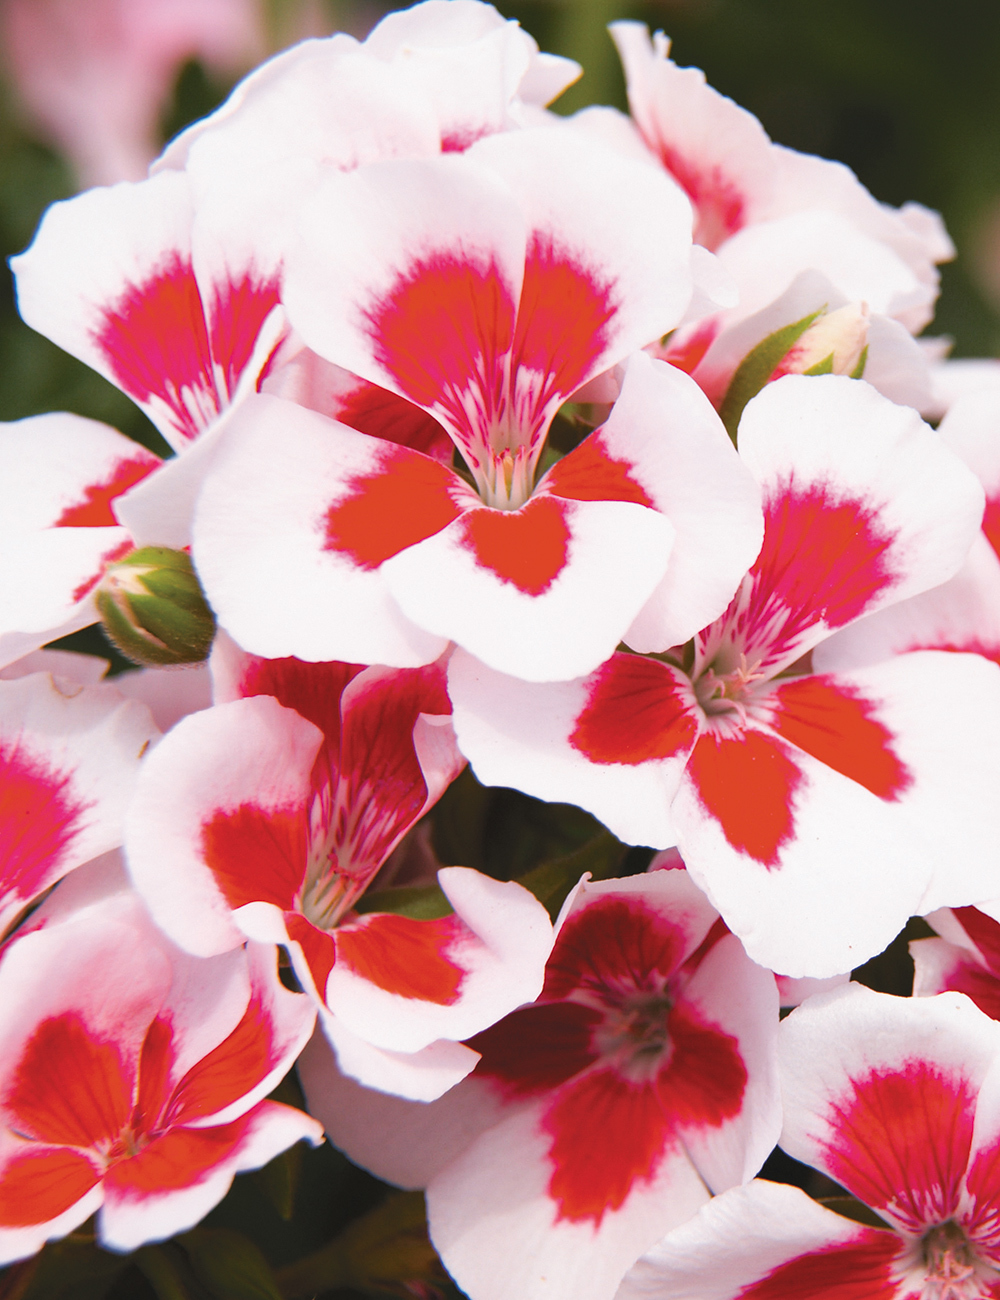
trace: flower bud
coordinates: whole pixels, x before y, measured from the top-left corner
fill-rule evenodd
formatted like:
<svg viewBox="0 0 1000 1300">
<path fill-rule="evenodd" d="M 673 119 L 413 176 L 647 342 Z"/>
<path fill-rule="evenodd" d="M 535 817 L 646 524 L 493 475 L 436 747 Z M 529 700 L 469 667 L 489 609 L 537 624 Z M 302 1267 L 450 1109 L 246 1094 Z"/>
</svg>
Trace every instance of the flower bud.
<svg viewBox="0 0 1000 1300">
<path fill-rule="evenodd" d="M 830 373 L 861 378 L 866 360 L 869 318 L 867 303 L 851 303 L 832 312 L 822 312 L 808 327 L 788 351 L 771 376 L 772 380 L 787 374 L 804 374 L 809 375 Z"/>
<path fill-rule="evenodd" d="M 170 665 L 199 662 L 207 657 L 215 634 L 216 624 L 188 555 L 184 552 L 161 547 L 143 547 L 108 565 L 95 594 L 97 607 L 106 633 L 111 641 L 125 657 L 141 665 Z"/>
</svg>

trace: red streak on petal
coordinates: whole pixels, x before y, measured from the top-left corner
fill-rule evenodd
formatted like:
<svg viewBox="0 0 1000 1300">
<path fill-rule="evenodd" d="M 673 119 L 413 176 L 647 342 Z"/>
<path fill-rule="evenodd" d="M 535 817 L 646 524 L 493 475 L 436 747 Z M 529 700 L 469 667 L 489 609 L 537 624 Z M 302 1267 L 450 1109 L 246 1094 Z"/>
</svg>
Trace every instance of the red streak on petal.
<svg viewBox="0 0 1000 1300">
<path fill-rule="evenodd" d="M 215 415 L 221 409 L 214 376 L 204 308 L 191 261 L 173 252 L 143 283 L 130 285 L 114 304 L 102 310 L 102 322 L 93 335 L 94 343 L 100 348 L 116 381 L 136 402 L 147 402 L 152 396 L 161 399 L 171 411 L 178 427 L 189 439 L 197 436 L 206 421 L 194 416 L 182 397 L 185 389 L 194 394 L 198 408 Z"/>
<path fill-rule="evenodd" d="M 344 398 L 336 416 L 339 421 L 359 431 L 415 450 L 447 464 L 451 463 L 454 445 L 441 424 L 420 407 L 390 391 L 365 381 L 359 381 L 358 387 Z"/>
<path fill-rule="evenodd" d="M 29 1150 L 17 1155 L 0 1170 L 0 1228 L 16 1228 L 45 1223 L 59 1216 L 75 1204 L 100 1181 L 100 1174 L 86 1157 L 74 1151 L 52 1148 L 35 1151 Z"/>
<path fill-rule="evenodd" d="M 123 558 L 135 548 L 133 542 L 129 540 L 124 540 L 101 555 L 98 562 L 99 567 L 96 573 L 86 579 L 73 591 L 71 599 L 75 603 L 83 599 L 97 586 L 104 574 L 104 570 L 107 565 Z"/>
<path fill-rule="evenodd" d="M 73 794 L 71 773 L 58 771 L 39 756 L 20 746 L 16 740 L 0 743 L 0 907 L 4 907 L 16 898 L 26 902 L 50 884 L 70 865 L 67 860 L 77 836 L 83 828 L 85 815 L 92 805 Z"/>
<path fill-rule="evenodd" d="M 133 1070 L 124 1061 L 118 1045 L 92 1034 L 76 1011 L 44 1019 L 29 1038 L 3 1103 L 19 1134 L 49 1143 L 87 1148 L 117 1138 L 132 1113 Z"/>
<path fill-rule="evenodd" d="M 390 444 L 383 444 L 377 470 L 351 478 L 349 495 L 330 507 L 326 514 L 324 549 L 348 555 L 362 569 L 373 570 L 393 555 L 439 532 L 462 513 L 450 491 L 460 482 L 451 470 L 434 460 L 405 448 L 393 449 Z"/>
<path fill-rule="evenodd" d="M 162 462 L 157 456 L 137 450 L 136 455 L 118 462 L 109 477 L 100 483 L 93 483 L 86 486 L 82 500 L 65 508 L 55 522 L 56 527 L 70 526 L 82 527 L 112 526 L 117 524 L 111 505 L 112 501 L 145 477 Z"/>
<path fill-rule="evenodd" d="M 698 725 L 693 709 L 682 695 L 676 679 L 667 667 L 656 660 L 618 652 L 589 678 L 587 702 L 578 717 L 569 744 L 594 763 L 619 763 L 633 765 L 682 755 L 693 746 L 697 736 Z"/>
<path fill-rule="evenodd" d="M 913 776 L 892 749 L 892 733 L 874 716 L 875 706 L 850 684 L 829 676 L 810 676 L 791 681 L 777 690 L 772 697 L 778 706 L 771 724 L 782 737 L 843 775 L 859 783 L 879 797 L 888 800 L 897 800 L 913 783 Z"/>
<path fill-rule="evenodd" d="M 987 496 L 982 525 L 982 529 L 995 552 L 1000 556 L 1000 496 Z"/>
<path fill-rule="evenodd" d="M 735 1300 L 898 1300 L 901 1286 L 894 1274 L 894 1263 L 906 1248 L 895 1233 L 877 1229 L 858 1229 L 863 1238 L 844 1244 L 835 1244 L 798 1256 L 775 1268 L 764 1278 L 740 1291 Z M 906 1291 L 907 1297 L 917 1294 Z"/>
<path fill-rule="evenodd" d="M 202 826 L 201 845 L 202 855 L 226 900 L 233 909 L 254 901 L 265 901 L 283 909 L 290 908 L 303 879 L 307 863 L 308 827 L 306 812 L 302 807 L 269 809 L 248 803 L 231 810 L 219 810 Z"/>
<path fill-rule="evenodd" d="M 966 906 L 953 909 L 955 916 L 977 948 L 994 975 L 1000 977 L 1000 923 L 975 907 Z"/>
<path fill-rule="evenodd" d="M 138 1199 L 199 1184 L 205 1181 L 218 1166 L 231 1157 L 242 1143 L 258 1107 L 247 1114 L 225 1125 L 194 1129 L 181 1127 L 175 1128 L 156 1138 L 135 1155 L 121 1160 L 112 1167 L 104 1177 L 106 1192 L 119 1198 Z"/>
<path fill-rule="evenodd" d="M 567 563 L 570 533 L 564 515 L 564 508 L 556 498 L 542 495 L 533 498 L 517 511 L 503 511 L 486 508 L 471 509 L 463 518 L 464 545 L 473 552 L 477 562 L 526 595 L 538 597 L 549 589 Z"/>
<path fill-rule="evenodd" d="M 183 1077 L 174 1089 L 164 1121 L 164 1125 L 182 1125 L 213 1115 L 245 1095 L 260 1083 L 277 1064 L 273 1051 L 272 1023 L 258 995 L 253 995 L 239 1023 L 226 1038 L 197 1062 Z"/>
<path fill-rule="evenodd" d="M 683 928 L 638 897 L 612 896 L 597 897 L 584 908 L 570 916 L 560 932 L 547 965 L 543 999 L 561 999 L 580 991 L 600 995 L 604 993 L 616 994 L 623 990 L 659 992 L 684 959 L 688 938 Z"/>
<path fill-rule="evenodd" d="M 851 1081 L 850 1092 L 830 1103 L 828 1117 L 833 1133 L 824 1143 L 826 1168 L 833 1177 L 877 1212 L 891 1205 L 894 1215 L 907 1221 L 914 1231 L 952 1217 L 958 1205 L 963 1178 L 969 1158 L 978 1088 L 957 1071 L 947 1074 L 929 1061 L 913 1059 L 900 1068 L 875 1070 Z"/>
<path fill-rule="evenodd" d="M 548 1158 L 553 1168 L 547 1193 L 558 1204 L 557 1221 L 590 1221 L 598 1228 L 608 1210 L 619 1210 L 637 1184 L 648 1186 L 675 1140 L 667 1125 L 655 1087 L 649 1083 L 632 1083 L 612 1069 L 602 1068 L 566 1085 L 546 1112 L 541 1123 L 549 1138 Z"/>
<path fill-rule="evenodd" d="M 711 733 L 704 734 L 695 746 L 687 769 L 705 812 L 715 818 L 732 847 L 771 868 L 778 867 L 781 848 L 792 838 L 794 831 L 793 803 L 795 794 L 803 780 L 803 774 L 781 742 L 758 731 L 748 730 L 741 736 L 723 739 Z"/>
<path fill-rule="evenodd" d="M 333 935 L 316 927 L 301 914 L 293 911 L 286 911 L 284 919 L 289 940 L 299 944 L 313 980 L 318 996 L 325 1001 L 327 981 L 336 961 L 337 951 Z"/>
<path fill-rule="evenodd" d="M 744 196 L 718 164 L 707 168 L 700 162 L 686 157 L 681 151 L 661 139 L 653 144 L 663 163 L 685 191 L 695 209 L 696 220 L 694 234 L 695 242 L 713 251 L 726 239 L 742 228 L 746 221 L 746 201 Z"/>
<path fill-rule="evenodd" d="M 459 999 L 466 972 L 447 955 L 454 942 L 470 932 L 456 916 L 448 916 L 431 920 L 418 920 L 388 913 L 367 915 L 361 922 L 340 927 L 335 936 L 338 962 L 344 963 L 358 976 L 393 994 L 446 1006 L 455 1004 Z"/>
<path fill-rule="evenodd" d="M 552 467 L 545 479 L 545 487 L 556 496 L 577 500 L 618 500 L 655 508 L 655 503 L 642 486 L 630 476 L 631 465 L 627 461 L 614 459 L 606 450 L 599 430 L 585 438 L 580 445 Z"/>
<path fill-rule="evenodd" d="M 264 321 L 270 312 L 279 303 L 280 277 L 260 277 L 251 269 L 237 279 L 214 286 L 210 316 L 210 340 L 212 355 L 223 371 L 228 397 L 232 396 L 251 357 Z"/>
<path fill-rule="evenodd" d="M 514 1099 L 551 1090 L 586 1069 L 599 1058 L 592 1041 L 592 1031 L 603 1021 L 603 1011 L 568 1001 L 536 1004 L 517 1010 L 468 1041 L 468 1045 L 483 1055 L 475 1069 L 475 1075 L 488 1078 L 499 1088 L 506 1099 Z"/>
</svg>

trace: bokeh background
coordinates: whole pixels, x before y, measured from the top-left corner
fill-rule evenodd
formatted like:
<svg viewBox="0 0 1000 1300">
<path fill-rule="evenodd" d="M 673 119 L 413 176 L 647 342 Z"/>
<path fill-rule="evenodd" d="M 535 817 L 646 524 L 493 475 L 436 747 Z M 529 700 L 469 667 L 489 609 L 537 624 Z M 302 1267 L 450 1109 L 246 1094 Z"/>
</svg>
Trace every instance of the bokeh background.
<svg viewBox="0 0 1000 1300">
<path fill-rule="evenodd" d="M 775 141 L 847 162 L 879 199 L 896 205 L 912 198 L 942 211 L 960 255 L 945 269 L 938 317 L 928 332 L 952 337 L 955 356 L 1000 355 L 1000 3 L 987 0 L 843 0 L 809 5 L 793 0 L 517 0 L 506 8 L 546 49 L 579 59 L 586 75 L 555 107 L 567 113 L 594 101 L 625 106 L 623 79 L 605 24 L 619 17 L 639 18 L 671 35 L 676 61 L 703 67 L 711 84 L 757 114 Z M 386 10 L 371 0 L 0 0 L 0 244 L 4 258 L 26 246 L 46 205 L 88 185 L 142 176 L 149 157 L 185 123 L 213 109 L 246 68 L 298 38 L 341 29 L 362 37 Z M 157 434 L 124 396 L 19 322 L 6 265 L 0 290 L 0 421 L 62 408 L 105 420 L 163 452 Z"/>
</svg>

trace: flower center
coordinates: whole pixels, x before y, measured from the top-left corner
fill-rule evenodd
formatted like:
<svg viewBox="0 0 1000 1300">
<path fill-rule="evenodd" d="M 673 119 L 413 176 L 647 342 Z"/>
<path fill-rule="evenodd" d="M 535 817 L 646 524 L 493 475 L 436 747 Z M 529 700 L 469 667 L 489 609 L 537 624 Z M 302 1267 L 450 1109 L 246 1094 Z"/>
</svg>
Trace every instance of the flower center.
<svg viewBox="0 0 1000 1300">
<path fill-rule="evenodd" d="M 921 1300 L 977 1300 L 995 1294 L 993 1289 L 1000 1278 L 1000 1272 L 987 1261 L 979 1257 L 962 1228 L 951 1219 L 928 1230 L 920 1241 L 924 1275 Z"/>
<path fill-rule="evenodd" d="M 605 1060 L 613 1060 L 618 1069 L 636 1079 L 646 1079 L 657 1073 L 664 1057 L 670 1049 L 668 1018 L 673 1003 L 665 992 L 637 991 L 623 996 L 605 1007 L 605 1019 L 595 1032 L 595 1045 Z"/>
<path fill-rule="evenodd" d="M 719 673 L 714 665 L 709 665 L 693 682 L 695 697 L 707 718 L 717 718 L 727 715 L 736 715 L 734 719 L 746 724 L 746 706 L 752 696 L 754 684 L 765 679 L 769 675 L 759 669 L 759 660 L 749 665 L 745 655 L 741 653 L 736 667 L 729 671 Z"/>
</svg>

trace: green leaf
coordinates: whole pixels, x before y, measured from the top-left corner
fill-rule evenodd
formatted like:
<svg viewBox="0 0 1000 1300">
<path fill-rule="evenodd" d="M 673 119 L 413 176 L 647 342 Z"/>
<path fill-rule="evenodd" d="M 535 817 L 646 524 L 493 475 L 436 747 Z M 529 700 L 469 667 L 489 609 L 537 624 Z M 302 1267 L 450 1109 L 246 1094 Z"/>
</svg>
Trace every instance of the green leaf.
<svg viewBox="0 0 1000 1300">
<path fill-rule="evenodd" d="M 720 407 L 720 417 L 735 444 L 739 422 L 746 404 L 765 386 L 784 357 L 813 322 L 826 310 L 825 306 L 791 324 L 787 325 L 765 337 L 745 357 L 735 372 Z"/>
<path fill-rule="evenodd" d="M 386 912 L 422 920 L 437 919 L 451 914 L 454 910 L 440 886 L 434 885 L 424 887 L 391 888 L 363 895 L 357 902 L 354 910 L 359 913 Z"/>
<path fill-rule="evenodd" d="M 170 1242 L 160 1245 L 151 1245 L 143 1247 L 134 1254 L 133 1260 L 154 1291 L 159 1300 L 195 1300 L 183 1262 L 174 1245 Z"/>
<path fill-rule="evenodd" d="M 537 866 L 520 877 L 518 882 L 532 893 L 547 909 L 554 922 L 566 898 L 584 872 L 590 872 L 592 879 L 601 880 L 616 877 L 629 850 L 606 829 L 575 851 Z"/>
<path fill-rule="evenodd" d="M 280 1217 L 286 1222 L 290 1222 L 294 1216 L 295 1199 L 301 1172 L 303 1153 L 303 1145 L 300 1141 L 254 1172 L 252 1176 Z"/>
<path fill-rule="evenodd" d="M 129 1257 L 106 1251 L 95 1245 L 92 1232 L 82 1229 L 58 1241 L 49 1243 L 34 1260 L 26 1261 L 9 1294 L 9 1300 L 101 1300 L 132 1261 Z M 8 1272 L 3 1279 L 5 1285 L 11 1276 Z"/>
<path fill-rule="evenodd" d="M 266 1259 L 257 1246 L 242 1234 L 234 1230 L 197 1228 L 175 1239 L 187 1255 L 195 1278 L 215 1300 L 283 1300 L 275 1277 Z"/>
</svg>

